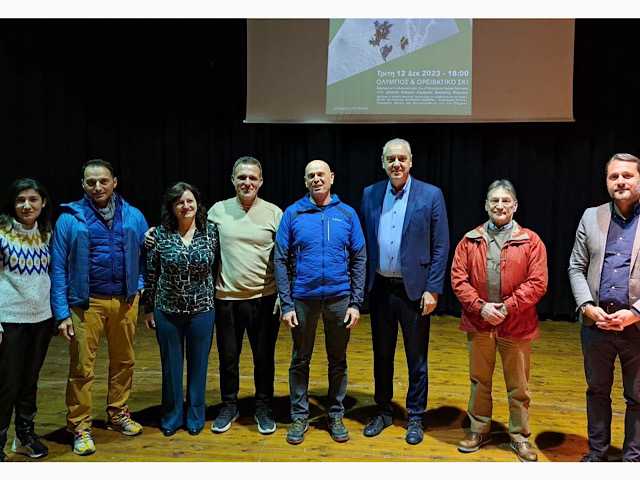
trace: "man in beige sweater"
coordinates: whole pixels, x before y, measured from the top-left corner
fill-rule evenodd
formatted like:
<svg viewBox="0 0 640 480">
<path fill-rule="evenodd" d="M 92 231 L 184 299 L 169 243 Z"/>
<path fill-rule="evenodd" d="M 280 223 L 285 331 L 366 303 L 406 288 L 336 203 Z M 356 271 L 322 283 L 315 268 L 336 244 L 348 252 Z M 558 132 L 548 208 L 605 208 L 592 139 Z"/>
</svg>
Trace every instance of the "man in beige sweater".
<svg viewBox="0 0 640 480">
<path fill-rule="evenodd" d="M 224 433 L 238 417 L 239 361 L 245 329 L 253 352 L 256 411 L 254 416 L 261 434 L 272 434 L 276 428 L 270 406 L 274 389 L 274 352 L 280 324 L 273 260 L 273 249 L 276 234 L 283 211 L 275 205 L 258 198 L 258 192 L 263 182 L 261 164 L 256 158 L 244 156 L 235 162 L 231 179 L 236 191 L 236 197 L 215 203 L 208 213 L 208 220 L 216 224 L 219 233 L 220 255 L 221 262 L 216 282 L 216 337 L 220 363 L 220 389 L 223 406 L 211 428 L 214 433 Z"/>
</svg>

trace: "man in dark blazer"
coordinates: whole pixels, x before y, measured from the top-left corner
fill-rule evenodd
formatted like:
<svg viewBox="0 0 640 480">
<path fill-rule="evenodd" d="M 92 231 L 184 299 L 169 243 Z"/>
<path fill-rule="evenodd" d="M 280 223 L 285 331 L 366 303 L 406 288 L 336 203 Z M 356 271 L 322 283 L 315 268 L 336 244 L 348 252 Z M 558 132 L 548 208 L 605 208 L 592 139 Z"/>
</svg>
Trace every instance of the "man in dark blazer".
<svg viewBox="0 0 640 480">
<path fill-rule="evenodd" d="M 626 402 L 625 435 L 622 453 L 622 461 L 640 461 L 640 265 L 637 261 L 640 245 L 639 215 L 640 211 L 640 159 L 630 154 L 620 153 L 613 156 L 605 166 L 607 190 L 613 201 L 585 211 L 578 227 L 568 270 L 571 285 L 579 314 L 586 381 L 588 386 L 586 396 L 589 445 L 590 452 L 580 461 L 589 462 L 607 461 L 611 437 L 612 406 L 611 395 L 616 357 L 620 358 L 624 396 Z"/>
<path fill-rule="evenodd" d="M 360 214 L 367 242 L 368 270 L 367 292 L 369 296 L 374 358 L 375 398 L 379 411 L 364 429 L 364 436 L 375 436 L 392 424 L 394 360 L 399 323 L 402 329 L 409 373 L 409 385 L 406 402 L 408 417 L 406 440 L 409 444 L 419 444 L 423 438 L 422 418 L 427 404 L 428 378 L 427 362 L 430 325 L 429 315 L 435 308 L 443 287 L 449 249 L 448 223 L 444 199 L 440 189 L 411 177 L 412 156 L 409 142 L 401 139 L 392 139 L 384 146 L 381 161 L 389 179 L 364 188 Z"/>
</svg>

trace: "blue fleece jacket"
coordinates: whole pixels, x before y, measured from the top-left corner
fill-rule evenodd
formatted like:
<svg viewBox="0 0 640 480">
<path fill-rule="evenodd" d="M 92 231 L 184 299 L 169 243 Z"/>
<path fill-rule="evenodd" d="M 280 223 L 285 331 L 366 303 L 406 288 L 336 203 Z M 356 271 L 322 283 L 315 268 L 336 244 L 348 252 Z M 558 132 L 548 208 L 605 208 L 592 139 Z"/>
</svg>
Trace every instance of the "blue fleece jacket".
<svg viewBox="0 0 640 480">
<path fill-rule="evenodd" d="M 285 210 L 277 232 L 274 259 L 276 278 L 283 314 L 294 310 L 293 298 L 302 299 L 322 299 L 350 295 L 350 305 L 358 308 L 363 300 L 366 271 L 366 249 L 364 237 L 358 217 L 354 209 L 340 201 L 337 195 L 333 195 L 330 203 L 323 207 L 316 206 L 307 195 Z"/>
</svg>

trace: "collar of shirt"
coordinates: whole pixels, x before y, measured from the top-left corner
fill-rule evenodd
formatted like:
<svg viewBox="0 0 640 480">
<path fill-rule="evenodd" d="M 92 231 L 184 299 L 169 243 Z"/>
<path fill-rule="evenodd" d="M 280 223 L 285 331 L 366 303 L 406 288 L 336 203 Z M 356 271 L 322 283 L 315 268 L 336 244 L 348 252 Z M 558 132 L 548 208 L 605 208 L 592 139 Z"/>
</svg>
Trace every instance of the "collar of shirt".
<svg viewBox="0 0 640 480">
<path fill-rule="evenodd" d="M 612 217 L 614 216 L 618 218 L 620 220 L 624 222 L 628 222 L 629 221 L 640 213 L 640 202 L 638 203 L 634 206 L 633 215 L 632 217 L 628 218 L 623 217 L 621 213 L 618 209 L 614 202 L 612 201 L 610 205 L 611 205 L 611 211 Z"/>
<path fill-rule="evenodd" d="M 411 183 L 411 176 L 409 176 L 406 183 L 405 184 L 401 190 L 397 191 L 394 189 L 390 181 L 388 183 L 388 189 L 387 191 L 397 200 L 401 200 L 404 196 L 409 194 Z"/>
<path fill-rule="evenodd" d="M 514 221 L 512 220 L 507 224 L 502 227 L 499 227 L 495 226 L 489 219 L 488 224 L 488 228 L 493 231 L 498 231 L 505 230 L 509 229 L 513 227 L 513 223 Z"/>
</svg>

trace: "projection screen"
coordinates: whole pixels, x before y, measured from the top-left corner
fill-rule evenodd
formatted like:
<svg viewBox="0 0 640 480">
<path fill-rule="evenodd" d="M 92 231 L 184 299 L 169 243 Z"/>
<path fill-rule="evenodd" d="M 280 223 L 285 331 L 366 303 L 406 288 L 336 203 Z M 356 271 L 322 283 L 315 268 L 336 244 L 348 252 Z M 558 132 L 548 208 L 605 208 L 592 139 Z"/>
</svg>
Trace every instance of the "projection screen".
<svg viewBox="0 0 640 480">
<path fill-rule="evenodd" d="M 557 122 L 573 121 L 573 71 L 574 19 L 397 19 L 248 19 L 247 24 L 247 123 L 458 123 L 481 122 Z"/>
</svg>

